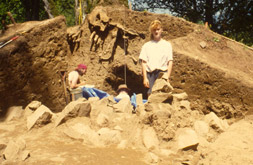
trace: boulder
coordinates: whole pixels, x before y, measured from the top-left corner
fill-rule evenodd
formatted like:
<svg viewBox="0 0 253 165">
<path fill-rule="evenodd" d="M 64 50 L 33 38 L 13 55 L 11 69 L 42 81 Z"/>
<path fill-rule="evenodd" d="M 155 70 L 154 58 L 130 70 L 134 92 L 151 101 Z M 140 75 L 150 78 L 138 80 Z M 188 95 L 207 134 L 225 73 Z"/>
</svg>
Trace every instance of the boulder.
<svg viewBox="0 0 253 165">
<path fill-rule="evenodd" d="M 197 150 L 197 147 L 199 143 L 199 140 L 197 135 L 195 131 L 189 128 L 182 128 L 178 129 L 175 136 L 177 147 L 178 150 L 188 150 L 190 149 Z"/>
<path fill-rule="evenodd" d="M 148 127 L 147 129 L 143 130 L 143 143 L 146 148 L 150 151 L 151 150 L 155 150 L 159 148 L 159 141 L 155 131 L 152 127 Z"/>
<path fill-rule="evenodd" d="M 148 103 L 172 103 L 173 97 L 171 93 L 153 93 L 149 96 L 148 101 Z"/>
<path fill-rule="evenodd" d="M 207 135 L 209 131 L 209 126 L 206 122 L 198 120 L 194 122 L 194 129 L 198 135 L 203 137 L 207 136 Z"/>
<path fill-rule="evenodd" d="M 53 114 L 50 109 L 43 105 L 41 105 L 34 113 L 27 117 L 27 126 L 28 130 L 29 130 L 36 125 L 37 126 L 39 126 L 47 124 L 50 122 L 51 122 L 51 117 L 52 119 Z"/>
<path fill-rule="evenodd" d="M 183 109 L 187 109 L 189 112 L 191 109 L 190 102 L 187 100 L 183 100 L 181 101 L 180 102 L 180 108 Z"/>
<path fill-rule="evenodd" d="M 160 109 L 158 110 L 153 112 L 152 117 L 153 120 L 162 119 L 167 119 L 171 117 L 171 111 L 167 109 Z"/>
<path fill-rule="evenodd" d="M 144 104 L 140 105 L 137 105 L 136 109 L 135 110 L 137 116 L 144 116 L 146 113 Z"/>
<path fill-rule="evenodd" d="M 128 98 L 124 98 L 120 100 L 117 104 L 113 105 L 113 108 L 115 112 L 124 113 L 130 113 L 128 114 L 132 113 L 133 109 L 133 105 L 132 107 L 130 100 Z"/>
<path fill-rule="evenodd" d="M 109 96 L 95 102 L 93 102 L 91 103 L 91 107 L 90 118 L 96 120 L 96 119 L 101 112 L 105 112 L 105 114 L 112 113 L 113 113 L 113 109 L 112 106 L 117 103 L 113 100 L 113 95 L 111 99 L 111 96 Z"/>
<path fill-rule="evenodd" d="M 218 117 L 214 112 L 211 112 L 205 116 L 205 120 L 209 125 L 211 127 L 215 130 L 220 133 L 221 132 L 223 132 L 228 129 L 229 126 L 226 120 L 223 120 Z"/>
<path fill-rule="evenodd" d="M 97 118 L 96 121 L 97 125 L 101 127 L 105 127 L 108 126 L 109 122 L 109 117 L 105 114 L 104 113 L 100 113 Z"/>
<path fill-rule="evenodd" d="M 183 92 L 184 93 L 172 94 L 173 96 L 173 100 L 181 101 L 182 100 L 187 100 L 188 98 L 188 97 L 187 93 Z"/>
<path fill-rule="evenodd" d="M 10 121 L 14 119 L 18 119 L 22 116 L 24 111 L 22 107 L 23 106 L 12 106 L 14 107 L 10 107 L 7 111 L 5 118 L 5 121 Z"/>
<path fill-rule="evenodd" d="M 34 111 L 42 105 L 42 103 L 38 101 L 32 101 L 30 104 L 29 103 L 25 109 L 27 109 L 27 108 L 33 111 Z"/>
<path fill-rule="evenodd" d="M 152 88 L 152 93 L 150 94 L 154 93 L 159 92 L 169 93 L 173 91 L 173 88 L 167 80 L 163 79 L 157 79 L 154 84 Z"/>
<path fill-rule="evenodd" d="M 78 99 L 78 100 L 70 102 L 64 109 L 56 119 L 55 126 L 57 126 L 66 121 L 72 118 L 80 116 L 78 117 L 88 117 L 90 116 L 91 106 L 90 102 L 84 99 Z"/>
<path fill-rule="evenodd" d="M 150 152 L 146 154 L 145 157 L 145 162 L 148 164 L 157 164 L 159 161 L 159 157 L 155 154 L 151 152 Z"/>
<path fill-rule="evenodd" d="M 22 155 L 25 151 L 26 145 L 26 143 L 24 139 L 19 139 L 15 141 L 11 140 L 9 142 L 3 153 L 4 158 L 7 160 L 13 161 L 17 160 L 21 160 L 22 159 Z"/>
<path fill-rule="evenodd" d="M 169 111 L 173 109 L 173 108 L 170 104 L 162 103 L 146 103 L 145 105 L 145 109 L 147 112 L 151 112 L 152 110 L 152 112 L 160 110 L 169 110 Z"/>
<path fill-rule="evenodd" d="M 136 97 L 136 101 L 137 107 L 139 105 L 143 105 L 143 98 L 142 94 L 137 94 Z"/>
<path fill-rule="evenodd" d="M 99 136 L 100 142 L 101 142 L 106 146 L 112 145 L 115 144 L 119 144 L 121 141 L 121 135 L 119 131 L 117 130 L 112 130 L 108 128 L 101 128 L 101 129 L 97 131 L 97 132 Z"/>
</svg>

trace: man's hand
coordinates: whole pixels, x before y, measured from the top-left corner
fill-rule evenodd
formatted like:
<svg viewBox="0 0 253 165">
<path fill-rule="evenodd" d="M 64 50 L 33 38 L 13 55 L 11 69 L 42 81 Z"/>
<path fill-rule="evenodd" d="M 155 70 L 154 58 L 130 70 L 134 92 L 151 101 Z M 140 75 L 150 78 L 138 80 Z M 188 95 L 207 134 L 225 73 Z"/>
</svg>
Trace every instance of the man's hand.
<svg viewBox="0 0 253 165">
<path fill-rule="evenodd" d="M 146 88 L 149 88 L 149 80 L 146 78 L 144 78 L 143 81 L 143 83 Z"/>
</svg>

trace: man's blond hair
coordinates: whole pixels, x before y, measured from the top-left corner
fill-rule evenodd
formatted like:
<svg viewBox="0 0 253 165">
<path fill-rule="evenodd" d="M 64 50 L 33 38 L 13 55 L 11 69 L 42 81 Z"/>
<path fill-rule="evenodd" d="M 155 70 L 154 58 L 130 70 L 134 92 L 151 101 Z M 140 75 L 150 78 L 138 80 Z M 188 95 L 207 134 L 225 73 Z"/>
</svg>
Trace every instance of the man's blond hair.
<svg viewBox="0 0 253 165">
<path fill-rule="evenodd" d="M 159 28 L 158 27 L 162 28 L 162 25 L 160 21 L 159 20 L 156 20 L 152 21 L 149 27 L 150 34 L 150 38 L 153 39 L 152 31 L 155 29 Z"/>
</svg>

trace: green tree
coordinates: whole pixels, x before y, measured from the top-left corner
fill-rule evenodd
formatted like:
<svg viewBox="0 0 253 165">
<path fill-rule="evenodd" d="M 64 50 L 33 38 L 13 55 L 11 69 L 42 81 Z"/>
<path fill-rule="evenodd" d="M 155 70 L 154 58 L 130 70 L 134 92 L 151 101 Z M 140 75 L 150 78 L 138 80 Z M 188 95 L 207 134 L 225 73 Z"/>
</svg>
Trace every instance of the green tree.
<svg viewBox="0 0 253 165">
<path fill-rule="evenodd" d="M 8 18 L 6 14 L 7 12 L 11 12 L 13 17 L 17 23 L 33 20 L 42 20 L 47 18 L 45 10 L 43 9 L 43 5 L 44 5 L 42 0 L 1 0 L 0 5 L 0 20 L 5 20 L 6 24 L 8 24 L 10 23 L 10 19 Z M 0 24 L 0 28 L 3 29 L 2 24 Z"/>
<path fill-rule="evenodd" d="M 10 20 L 6 18 L 6 16 L 7 12 L 11 12 L 12 14 L 12 15 L 17 22 L 21 22 L 25 21 L 25 18 L 23 12 L 24 14 L 25 10 L 21 1 L 17 0 L 1 0 L 0 5 L 0 20 L 1 20 L 5 19 L 7 24 L 11 23 L 10 22 Z"/>
<path fill-rule="evenodd" d="M 176 0 L 132 0 L 133 8 L 135 10 L 140 10 L 147 9 L 153 11 L 156 9 L 168 9 L 172 15 L 182 17 L 188 20 L 196 23 L 201 22 L 207 22 L 211 25 L 211 29 L 219 33 L 240 41 L 244 42 L 245 44 L 252 45 L 253 43 L 253 32 L 252 28 L 253 24 L 253 15 L 252 17 L 253 9 L 253 0 L 184 0 L 180 1 Z"/>
</svg>

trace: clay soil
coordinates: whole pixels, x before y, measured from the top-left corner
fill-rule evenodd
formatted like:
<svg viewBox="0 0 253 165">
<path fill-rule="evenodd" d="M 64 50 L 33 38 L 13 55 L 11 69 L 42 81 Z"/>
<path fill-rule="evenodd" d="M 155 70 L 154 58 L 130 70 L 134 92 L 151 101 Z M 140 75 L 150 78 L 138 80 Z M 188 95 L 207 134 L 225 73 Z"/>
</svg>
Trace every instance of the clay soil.
<svg viewBox="0 0 253 165">
<path fill-rule="evenodd" d="M 117 87 L 125 81 L 134 94 L 143 93 L 144 89 L 142 83 L 141 67 L 138 58 L 142 45 L 149 40 L 148 28 L 151 21 L 158 19 L 162 22 L 164 27 L 163 38 L 171 42 L 173 47 L 174 65 L 170 84 L 174 87 L 174 93 L 186 92 L 191 106 L 191 110 L 203 115 L 213 112 L 222 119 L 228 120 L 231 126 L 228 131 L 216 136 L 211 146 L 195 153 L 190 151 L 179 153 L 168 158 L 162 156 L 158 164 L 182 163 L 186 160 L 191 160 L 191 164 L 253 164 L 253 152 L 252 133 L 253 121 L 251 115 L 253 111 L 253 52 L 251 48 L 217 34 L 204 27 L 173 16 L 153 13 L 132 11 L 121 6 L 112 7 L 96 7 L 92 13 L 88 15 L 82 25 L 73 27 L 67 27 L 63 16 L 39 22 L 27 22 L 14 26 L 10 24 L 7 31 L 0 36 L 0 41 L 6 41 L 12 37 L 18 35 L 18 39 L 0 49 L 0 111 L 3 120 L 0 124 L 0 133 L 5 142 L 16 137 L 23 137 L 33 142 L 26 146 L 28 150 L 35 151 L 25 162 L 18 162 L 21 164 L 146 164 L 144 155 L 146 151 L 136 149 L 133 147 L 122 150 L 114 147 L 98 148 L 83 145 L 80 141 L 62 137 L 61 131 L 52 129 L 50 124 L 42 128 L 27 132 L 24 119 L 15 120 L 10 122 L 4 122 L 5 114 L 10 106 L 21 106 L 26 107 L 31 101 L 38 100 L 55 113 L 61 112 L 66 105 L 66 99 L 64 94 L 62 76 L 63 71 L 69 72 L 75 68 L 78 63 L 85 63 L 89 67 L 83 79 L 86 83 L 115 96 Z"/>
</svg>

